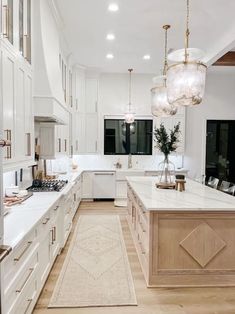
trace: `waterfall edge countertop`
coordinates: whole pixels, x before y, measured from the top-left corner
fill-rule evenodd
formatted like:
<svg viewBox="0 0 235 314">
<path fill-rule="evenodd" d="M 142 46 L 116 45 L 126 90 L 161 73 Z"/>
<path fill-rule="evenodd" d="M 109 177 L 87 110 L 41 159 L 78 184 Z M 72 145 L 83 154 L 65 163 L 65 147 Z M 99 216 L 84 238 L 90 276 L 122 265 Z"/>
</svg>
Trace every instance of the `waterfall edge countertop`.
<svg viewBox="0 0 235 314">
<path fill-rule="evenodd" d="M 235 197 L 209 187 L 186 178 L 185 191 L 181 192 L 174 190 L 156 188 L 157 177 L 127 177 L 127 181 L 129 185 L 137 195 L 140 200 L 143 204 L 146 210 L 167 211 L 191 211 L 195 210 L 210 211 L 235 211 Z"/>
</svg>

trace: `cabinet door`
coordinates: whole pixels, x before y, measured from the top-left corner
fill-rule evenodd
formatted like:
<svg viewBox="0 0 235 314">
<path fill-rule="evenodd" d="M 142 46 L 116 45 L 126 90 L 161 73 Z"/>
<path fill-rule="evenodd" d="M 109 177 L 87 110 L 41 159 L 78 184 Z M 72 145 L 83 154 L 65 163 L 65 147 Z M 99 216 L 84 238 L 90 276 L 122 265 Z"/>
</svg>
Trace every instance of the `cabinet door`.
<svg viewBox="0 0 235 314">
<path fill-rule="evenodd" d="M 50 253 L 50 249 L 51 233 L 47 231 L 46 234 L 46 235 L 41 241 L 39 248 L 39 269 L 38 273 L 39 287 L 42 287 L 44 284 L 46 280 L 50 270 L 50 258 L 51 260 Z"/>
<path fill-rule="evenodd" d="M 86 134 L 86 115 L 84 114 L 78 114 L 77 119 L 77 136 L 75 144 L 76 149 L 77 147 L 77 152 L 80 153 L 85 153 L 86 151 L 86 141 L 87 143 Z"/>
<path fill-rule="evenodd" d="M 3 37 L 7 39 L 12 45 L 13 43 L 13 37 L 14 33 L 13 28 L 14 20 L 13 22 L 14 10 L 14 1 L 12 0 L 2 0 L 2 31 Z"/>
<path fill-rule="evenodd" d="M 14 95 L 15 87 L 15 59 L 8 52 L 4 50 L 2 57 L 2 76 L 3 78 L 2 83 L 3 105 L 3 122 L 4 138 L 10 140 L 12 144 L 11 147 L 6 147 L 4 150 L 4 158 L 5 162 L 9 161 L 13 161 L 14 156 L 15 140 L 14 136 L 15 114 L 15 93 Z"/>
<path fill-rule="evenodd" d="M 33 148 L 34 128 L 34 120 L 32 106 L 32 79 L 31 75 L 26 72 L 25 75 L 25 85 L 24 83 L 25 89 L 24 110 L 24 119 L 25 123 L 24 130 L 24 142 L 25 152 L 24 152 L 26 159 L 28 159 L 33 158 L 34 152 Z"/>
<path fill-rule="evenodd" d="M 57 217 L 52 224 L 52 226 L 50 232 L 51 240 L 50 245 L 51 263 L 52 265 L 54 261 L 59 252 L 60 247 L 59 234 L 59 222 Z"/>
<path fill-rule="evenodd" d="M 84 172 L 82 176 L 82 198 L 93 198 L 93 173 L 91 172 Z"/>
<path fill-rule="evenodd" d="M 87 114 L 86 117 L 86 138 L 85 136 L 86 142 L 86 153 L 97 153 L 98 149 L 98 118 L 97 114 Z"/>
<path fill-rule="evenodd" d="M 96 79 L 88 79 L 90 78 L 86 79 L 86 113 L 97 113 L 98 99 L 98 80 Z"/>
<path fill-rule="evenodd" d="M 15 86 L 16 90 L 16 108 L 15 129 L 15 142 L 16 160 L 19 161 L 23 161 L 25 158 L 25 121 L 25 73 L 22 67 L 17 67 L 16 78 L 16 82 Z"/>
</svg>

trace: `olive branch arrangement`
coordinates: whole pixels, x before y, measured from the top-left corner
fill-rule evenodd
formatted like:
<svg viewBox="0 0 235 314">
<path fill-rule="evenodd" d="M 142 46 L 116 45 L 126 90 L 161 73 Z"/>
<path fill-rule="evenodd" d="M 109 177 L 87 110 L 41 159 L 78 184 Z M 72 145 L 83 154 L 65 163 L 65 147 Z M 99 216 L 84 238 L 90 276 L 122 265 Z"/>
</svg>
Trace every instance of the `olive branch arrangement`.
<svg viewBox="0 0 235 314">
<path fill-rule="evenodd" d="M 159 128 L 155 128 L 154 133 L 154 140 L 156 144 L 156 146 L 165 156 L 166 159 L 170 153 L 176 151 L 176 150 L 178 146 L 176 145 L 179 143 L 180 127 L 180 122 L 174 126 L 172 130 L 171 129 L 169 134 L 168 134 L 164 125 L 161 123 Z"/>
</svg>

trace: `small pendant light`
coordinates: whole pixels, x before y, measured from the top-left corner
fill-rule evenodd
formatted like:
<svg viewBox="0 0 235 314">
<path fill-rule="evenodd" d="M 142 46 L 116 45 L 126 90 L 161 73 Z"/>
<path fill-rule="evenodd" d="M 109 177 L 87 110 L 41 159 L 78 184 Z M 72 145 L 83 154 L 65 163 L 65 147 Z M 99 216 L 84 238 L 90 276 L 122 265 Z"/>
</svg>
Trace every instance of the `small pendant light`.
<svg viewBox="0 0 235 314">
<path fill-rule="evenodd" d="M 163 28 L 165 31 L 165 53 L 164 66 L 163 75 L 161 76 L 155 77 L 153 80 L 155 84 L 155 87 L 151 89 L 151 111 L 153 116 L 160 117 L 165 117 L 173 115 L 175 115 L 177 111 L 177 108 L 173 105 L 169 104 L 167 97 L 166 77 L 166 73 L 168 65 L 167 58 L 167 32 L 170 27 L 170 25 L 164 25 Z"/>
<path fill-rule="evenodd" d="M 124 116 L 125 122 L 129 124 L 133 123 L 135 120 L 135 114 L 133 108 L 133 106 L 131 102 L 131 93 L 132 89 L 131 91 L 132 83 L 132 75 L 133 69 L 128 69 L 129 75 L 129 102 L 127 106 L 127 110 Z"/>
</svg>

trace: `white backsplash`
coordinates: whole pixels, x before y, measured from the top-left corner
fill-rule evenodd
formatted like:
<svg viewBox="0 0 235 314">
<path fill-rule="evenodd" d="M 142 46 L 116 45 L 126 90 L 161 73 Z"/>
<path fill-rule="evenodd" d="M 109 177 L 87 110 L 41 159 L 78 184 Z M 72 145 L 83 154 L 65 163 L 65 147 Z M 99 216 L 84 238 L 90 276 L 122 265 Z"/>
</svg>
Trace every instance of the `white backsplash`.
<svg viewBox="0 0 235 314">
<path fill-rule="evenodd" d="M 124 155 L 77 155 L 72 158 L 74 159 L 68 158 L 62 158 L 55 160 L 47 161 L 47 166 L 48 174 L 56 172 L 60 173 L 63 172 L 67 172 L 71 170 L 72 161 L 78 165 L 78 169 L 97 170 L 104 170 L 115 169 L 115 164 L 118 160 L 122 164 L 122 168 L 127 168 L 128 164 L 128 156 Z M 132 155 L 132 168 L 141 169 L 148 169 L 153 170 L 158 168 L 158 164 L 163 160 L 163 155 L 158 155 L 152 156 L 138 156 Z M 169 158 L 174 164 L 176 168 L 183 168 L 183 157 L 180 155 L 173 155 Z"/>
</svg>

